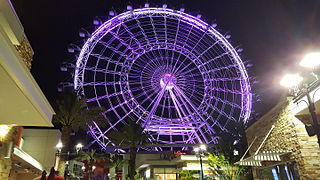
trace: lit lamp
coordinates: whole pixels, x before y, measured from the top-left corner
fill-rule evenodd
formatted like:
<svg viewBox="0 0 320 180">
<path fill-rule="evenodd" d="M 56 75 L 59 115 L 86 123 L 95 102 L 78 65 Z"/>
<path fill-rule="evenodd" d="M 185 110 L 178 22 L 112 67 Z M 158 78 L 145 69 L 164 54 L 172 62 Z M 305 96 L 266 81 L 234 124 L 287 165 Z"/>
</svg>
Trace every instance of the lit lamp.
<svg viewBox="0 0 320 180">
<path fill-rule="evenodd" d="M 59 155 L 60 155 L 63 145 L 61 141 L 59 141 L 56 145 L 57 152 L 55 158 L 55 164 L 54 169 L 56 169 L 57 170 L 59 165 L 60 159 Z"/>
<path fill-rule="evenodd" d="M 312 123 L 314 123 L 310 126 L 306 125 L 306 129 L 309 136 L 312 136 L 317 135 L 317 137 L 319 145 L 320 145 L 320 130 L 319 125 L 317 120 L 317 116 L 315 110 L 315 106 L 313 101 L 310 96 L 310 89 L 315 86 L 317 86 L 319 82 L 318 83 L 319 80 L 317 76 L 313 71 L 311 74 L 316 79 L 311 83 L 306 83 L 307 79 L 302 77 L 298 74 L 286 74 L 280 82 L 280 86 L 281 85 L 288 88 L 289 89 L 289 93 L 295 97 L 295 98 L 303 96 L 307 97 L 308 108 L 310 115 L 311 113 Z M 320 63 L 320 53 L 309 53 L 302 59 L 299 65 L 303 67 L 310 68 L 314 70 L 319 67 Z"/>
<path fill-rule="evenodd" d="M 58 152 L 61 152 L 63 145 L 61 141 L 59 141 L 56 146 Z"/>
<path fill-rule="evenodd" d="M 80 143 L 79 142 L 76 146 L 76 152 L 78 153 L 83 147 L 84 146 Z"/>
<path fill-rule="evenodd" d="M 202 157 L 204 157 L 207 149 L 206 146 L 207 145 L 200 145 L 199 147 L 195 147 L 194 150 L 196 154 L 197 157 L 199 157 L 200 161 L 201 173 L 200 171 L 201 175 L 201 179 L 203 180 L 204 178 L 203 168 L 202 163 Z"/>
<path fill-rule="evenodd" d="M 320 65 L 320 52 L 316 52 L 318 53 L 310 53 L 305 56 L 301 61 L 299 65 L 303 67 L 311 68 L 315 68 Z"/>
<path fill-rule="evenodd" d="M 10 126 L 6 125 L 0 125 L 0 138 L 4 138 L 9 132 L 10 130 Z"/>
</svg>

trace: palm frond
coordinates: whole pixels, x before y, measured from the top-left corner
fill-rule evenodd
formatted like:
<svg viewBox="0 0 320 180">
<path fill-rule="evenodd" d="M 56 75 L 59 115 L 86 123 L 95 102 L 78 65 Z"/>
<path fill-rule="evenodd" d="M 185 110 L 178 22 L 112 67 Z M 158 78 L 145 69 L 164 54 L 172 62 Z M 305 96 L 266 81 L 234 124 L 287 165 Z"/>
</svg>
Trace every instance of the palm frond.
<svg viewBox="0 0 320 180">
<path fill-rule="evenodd" d="M 72 129 L 76 131 L 79 129 L 86 129 L 86 128 L 88 124 L 92 124 L 92 120 L 93 121 L 101 122 L 106 120 L 105 119 L 102 115 L 103 111 L 104 111 L 102 108 L 98 107 L 91 107 L 89 108 L 86 103 L 86 99 L 84 98 L 78 98 L 77 94 L 71 93 L 67 93 L 69 94 L 64 94 L 61 99 L 57 100 L 55 107 L 56 115 L 54 115 L 53 119 L 53 123 L 58 124 L 62 126 L 68 126 L 72 127 Z"/>
</svg>

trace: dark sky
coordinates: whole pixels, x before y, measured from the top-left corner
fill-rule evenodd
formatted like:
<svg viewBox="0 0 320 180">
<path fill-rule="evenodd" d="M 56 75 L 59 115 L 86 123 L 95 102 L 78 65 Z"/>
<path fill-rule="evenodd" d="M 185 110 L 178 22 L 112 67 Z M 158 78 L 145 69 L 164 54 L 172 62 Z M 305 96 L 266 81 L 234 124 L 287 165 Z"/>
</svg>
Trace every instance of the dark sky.
<svg viewBox="0 0 320 180">
<path fill-rule="evenodd" d="M 279 87 L 279 78 L 284 72 L 296 69 L 296 65 L 305 53 L 320 46 L 320 1 L 304 0 L 209 0 L 173 0 L 162 1 L 149 1 L 151 6 L 159 6 L 166 2 L 169 8 L 178 9 L 183 6 L 188 13 L 195 15 L 200 13 L 208 23 L 217 23 L 218 30 L 223 34 L 228 33 L 232 35 L 231 41 L 233 45 L 245 49 L 241 54 L 243 61 L 248 61 L 254 66 L 249 71 L 249 75 L 261 83 L 253 86 L 253 92 L 261 96 L 262 102 L 254 104 L 254 110 L 262 114 L 272 107 L 285 91 Z M 129 1 L 119 0 L 57 0 L 53 1 L 45 0 L 11 0 L 23 25 L 27 36 L 35 53 L 31 72 L 49 101 L 54 102 L 58 95 L 57 86 L 59 82 L 70 80 L 69 74 L 60 72 L 59 67 L 62 61 L 70 61 L 71 56 L 67 52 L 67 45 L 82 39 L 77 35 L 80 29 L 92 26 L 92 21 L 95 16 L 106 16 L 111 8 L 122 13 Z M 129 2 L 136 8 L 142 6 L 147 1 L 133 0 Z"/>
</svg>

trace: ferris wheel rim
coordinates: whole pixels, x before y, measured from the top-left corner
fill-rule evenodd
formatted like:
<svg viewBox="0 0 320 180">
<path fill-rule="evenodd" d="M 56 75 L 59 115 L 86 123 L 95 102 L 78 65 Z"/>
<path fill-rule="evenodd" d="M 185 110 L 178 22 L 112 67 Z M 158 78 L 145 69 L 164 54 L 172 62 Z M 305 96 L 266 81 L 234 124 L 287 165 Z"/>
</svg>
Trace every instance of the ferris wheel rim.
<svg viewBox="0 0 320 180">
<path fill-rule="evenodd" d="M 231 51 L 231 57 L 233 57 L 235 62 L 238 66 L 240 70 L 241 76 L 243 77 L 241 85 L 242 91 L 247 92 L 251 92 L 251 88 L 248 79 L 248 75 L 242 62 L 239 56 L 236 51 L 224 36 L 214 29 L 214 27 L 210 26 L 205 22 L 193 16 L 183 12 L 171 9 L 165 8 L 139 8 L 141 9 L 136 9 L 122 13 L 110 19 L 102 24 L 98 29 L 93 32 L 91 37 L 87 40 L 81 50 L 76 62 L 76 66 L 74 78 L 74 89 L 78 90 L 82 87 L 79 87 L 79 81 L 84 78 L 81 72 L 80 67 L 85 66 L 87 59 L 86 54 L 90 54 L 90 44 L 94 42 L 100 40 L 95 40 L 101 31 L 108 29 L 105 34 L 117 26 L 113 26 L 112 21 L 121 21 L 130 17 L 148 14 L 164 14 L 168 15 L 177 16 L 180 18 L 192 23 L 202 30 L 206 30 L 215 36 L 218 40 L 222 42 L 225 48 L 227 48 L 230 53 Z M 251 100 L 252 98 L 250 93 L 246 96 L 243 95 L 242 106 L 245 109 L 242 115 L 244 123 L 248 121 L 251 111 Z M 104 36 L 100 36 L 100 38 Z"/>
<path fill-rule="evenodd" d="M 148 17 L 157 14 L 155 15 L 171 16 L 175 18 L 181 19 L 186 23 L 200 31 L 209 32 L 209 36 L 213 39 L 215 43 L 217 42 L 222 52 L 227 52 L 227 60 L 231 61 L 237 71 L 236 76 L 239 76 L 240 86 L 239 92 L 241 95 L 241 104 L 233 104 L 231 100 L 215 98 L 215 104 L 211 104 L 212 100 L 211 94 L 209 99 L 204 90 L 202 98 L 194 108 L 193 114 L 173 118 L 173 116 L 163 117 L 163 113 L 159 116 L 148 107 L 145 109 L 136 109 L 141 103 L 138 102 L 136 97 L 132 93 L 127 96 L 122 94 L 124 102 L 121 102 L 117 96 L 118 103 L 123 103 L 127 106 L 132 108 L 131 110 L 126 112 L 127 114 L 123 116 L 118 116 L 119 120 L 114 124 L 112 124 L 106 131 L 102 132 L 98 126 L 91 127 L 91 133 L 98 143 L 105 145 L 104 143 L 100 141 L 110 129 L 114 127 L 131 113 L 139 117 L 138 122 L 146 114 L 153 114 L 151 118 L 148 116 L 146 120 L 148 124 L 148 119 L 153 118 L 152 120 L 171 121 L 184 118 L 188 119 L 197 118 L 201 119 L 201 117 L 205 124 L 207 120 L 202 117 L 204 115 L 208 118 L 205 114 L 208 109 L 215 110 L 218 101 L 223 101 L 222 106 L 217 110 L 219 115 L 215 123 L 223 116 L 229 119 L 227 123 L 231 120 L 236 121 L 242 121 L 247 122 L 251 112 L 251 88 L 246 70 L 237 52 L 228 41 L 227 38 L 220 34 L 214 27 L 209 25 L 200 19 L 183 12 L 165 8 L 141 8 L 119 14 L 105 22 L 96 30 L 92 34 L 90 38 L 88 38 L 83 46 L 77 59 L 74 77 L 74 89 L 85 95 L 84 89 L 85 73 L 87 66 L 88 59 L 97 44 L 109 31 L 112 36 L 112 31 L 123 23 L 135 20 L 138 20 L 134 18 Z M 165 42 L 158 42 L 154 43 L 150 43 L 137 47 L 129 47 L 142 54 L 135 56 L 131 51 L 129 55 L 133 62 L 129 67 L 131 69 L 135 62 L 139 60 L 140 57 L 155 49 L 160 50 L 162 45 L 164 50 L 168 50 L 168 47 L 177 46 L 169 51 L 176 51 L 177 54 L 181 54 L 187 57 L 185 54 L 190 54 L 195 59 L 199 58 L 200 54 L 210 49 L 211 47 L 204 50 L 200 49 L 195 50 L 191 47 L 185 48 L 185 46 L 189 46 L 189 44 L 183 44 L 181 51 L 174 49 L 179 47 L 179 45 L 175 43 Z M 202 76 L 201 83 L 203 83 L 203 89 L 207 88 L 216 88 L 217 91 L 221 90 L 228 94 L 228 89 L 220 89 L 213 84 L 211 75 L 203 76 L 203 72 L 209 71 L 207 65 L 202 65 L 204 58 L 199 60 L 192 60 L 193 66 L 197 68 Z M 96 101 L 101 108 L 101 106 L 97 94 L 95 84 L 99 84 L 101 82 L 96 82 L 95 77 L 98 72 L 97 67 L 93 70 L 94 74 L 94 80 L 92 83 L 96 98 L 91 98 L 90 101 Z M 127 79 L 122 82 L 122 79 L 117 82 L 120 86 L 121 94 L 126 88 L 130 89 L 129 70 L 127 73 Z M 169 133 L 174 134 L 177 131 L 196 131 L 198 130 L 192 130 L 192 126 L 184 127 L 182 129 L 182 126 L 172 130 L 172 125 L 169 129 L 173 131 Z M 157 92 L 162 88 L 168 90 L 168 92 L 174 87 L 175 83 L 171 84 L 167 87 L 163 81 L 161 85 L 161 79 L 159 84 L 157 84 Z M 238 108 L 241 112 L 239 117 L 234 118 L 234 108 Z M 188 101 L 188 96 L 183 95 L 183 90 L 175 87 L 176 91 L 181 91 L 182 96 L 180 98 Z M 223 111 L 227 105 L 233 106 L 228 115 Z M 186 142 L 201 142 L 201 139 L 193 140 L 189 137 Z M 158 123 L 153 125 L 150 125 L 150 129 L 154 128 L 160 130 Z M 168 78 L 169 80 L 163 79 L 168 83 L 178 81 L 173 78 Z M 159 142 L 163 142 L 172 143 L 172 141 L 166 141 L 161 139 Z M 162 128 L 164 129 L 162 133 L 168 133 L 168 129 Z M 198 131 L 199 135 L 205 138 L 201 131 Z M 206 82 L 207 78 L 211 81 L 208 86 Z M 191 97 L 197 97 L 200 95 L 193 95 L 192 93 Z M 111 103 L 112 110 L 116 107 Z M 167 106 L 165 104 L 159 104 L 159 101 L 157 105 Z M 116 73 L 124 73 L 124 71 L 122 70 Z M 191 49 L 190 53 L 184 52 L 189 50 Z M 154 96 L 149 94 L 147 98 Z M 235 93 L 231 88 L 230 92 Z M 189 58 L 184 58 L 183 62 Z M 209 127 L 214 125 L 204 125 Z M 187 63 L 189 67 L 191 63 Z M 106 70 L 105 76 L 107 76 L 107 72 Z M 132 104 L 128 102 L 132 100 Z M 193 104 L 189 102 L 191 107 Z M 101 68 L 99 71 L 103 71 Z M 224 80 L 222 77 L 220 80 Z M 106 96 L 109 96 L 107 92 Z M 186 108 L 189 105 L 185 105 Z M 142 83 L 139 85 L 143 86 Z M 101 132 L 96 131 L 97 129 Z M 126 99 L 128 97 L 131 99 Z"/>
</svg>

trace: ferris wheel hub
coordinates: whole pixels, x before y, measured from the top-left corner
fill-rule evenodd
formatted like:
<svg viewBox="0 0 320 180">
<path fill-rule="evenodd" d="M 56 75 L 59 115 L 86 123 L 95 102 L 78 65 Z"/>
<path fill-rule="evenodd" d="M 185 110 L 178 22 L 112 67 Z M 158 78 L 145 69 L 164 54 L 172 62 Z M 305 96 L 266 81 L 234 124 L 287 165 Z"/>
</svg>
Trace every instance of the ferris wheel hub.
<svg viewBox="0 0 320 180">
<path fill-rule="evenodd" d="M 160 84 L 161 88 L 166 88 L 164 89 L 168 90 L 172 89 L 175 85 L 177 81 L 177 78 L 173 75 L 175 74 L 169 73 L 165 73 L 167 74 L 164 74 L 162 78 L 160 80 Z"/>
</svg>

